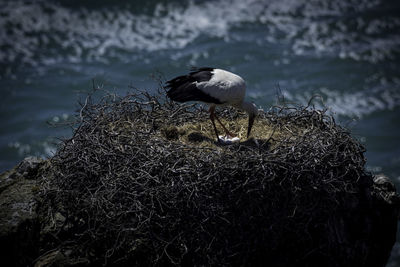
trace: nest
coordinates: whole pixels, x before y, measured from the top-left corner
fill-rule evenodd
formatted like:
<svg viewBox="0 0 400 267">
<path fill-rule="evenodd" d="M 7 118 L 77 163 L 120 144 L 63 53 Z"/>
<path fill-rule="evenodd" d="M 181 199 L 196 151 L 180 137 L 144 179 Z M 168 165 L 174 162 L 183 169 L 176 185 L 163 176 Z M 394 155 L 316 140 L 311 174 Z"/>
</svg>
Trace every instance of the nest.
<svg viewBox="0 0 400 267">
<path fill-rule="evenodd" d="M 56 214 L 62 214 L 65 220 L 60 228 L 52 234 L 52 245 L 74 246 L 71 257 L 88 259 L 93 264 L 148 266 L 183 265 L 191 266 L 230 265 L 257 265 L 268 262 L 272 266 L 286 266 L 310 262 L 328 255 L 330 260 L 340 253 L 336 235 L 330 225 L 349 197 L 358 192 L 361 184 L 370 182 L 370 177 L 364 173 L 364 148 L 343 128 L 337 125 L 332 117 L 311 107 L 275 107 L 267 112 L 261 112 L 255 122 L 251 140 L 244 140 L 247 115 L 232 109 L 222 109 L 218 114 L 233 132 L 239 133 L 242 142 L 229 145 L 220 145 L 216 142 L 208 113 L 202 106 L 191 104 L 179 104 L 169 101 L 162 91 L 153 95 L 138 90 L 124 97 L 108 94 L 94 102 L 89 95 L 77 113 L 77 121 L 72 138 L 65 140 L 52 160 L 52 178 L 45 181 L 47 185 L 43 196 L 45 201 L 52 203 L 46 211 L 49 220 L 54 220 Z"/>
</svg>

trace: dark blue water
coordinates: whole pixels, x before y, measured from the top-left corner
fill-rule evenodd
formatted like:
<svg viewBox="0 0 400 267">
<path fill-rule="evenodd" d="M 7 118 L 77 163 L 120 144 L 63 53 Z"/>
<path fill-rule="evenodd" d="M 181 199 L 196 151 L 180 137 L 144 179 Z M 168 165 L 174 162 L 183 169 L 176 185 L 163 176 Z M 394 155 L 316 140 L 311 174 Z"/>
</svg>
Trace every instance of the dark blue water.
<svg viewBox="0 0 400 267">
<path fill-rule="evenodd" d="M 105 89 L 122 94 L 129 91 L 130 85 L 151 91 L 158 87 L 151 75 L 160 71 L 167 79 L 185 73 L 192 66 L 212 66 L 226 69 L 241 75 L 247 82 L 249 99 L 266 109 L 277 101 L 276 95 L 279 87 L 286 100 L 306 104 L 312 95 L 319 94 L 324 100 L 314 102 L 317 107 L 327 107 L 340 123 L 347 126 L 367 148 L 368 169 L 375 173 L 385 173 L 400 187 L 400 2 L 387 0 L 314 0 L 279 0 L 261 1 L 257 0 L 205 1 L 131 1 L 85 1 L 84 6 L 78 1 L 4 1 L 0 1 L 0 119 L 0 172 L 10 168 L 26 156 L 32 155 L 48 157 L 55 153 L 57 138 L 71 135 L 69 128 L 52 128 L 47 122 L 67 122 L 76 109 L 80 92 L 90 90 L 93 80 Z M 400 264 L 400 242 L 394 248 L 389 266 Z"/>
</svg>

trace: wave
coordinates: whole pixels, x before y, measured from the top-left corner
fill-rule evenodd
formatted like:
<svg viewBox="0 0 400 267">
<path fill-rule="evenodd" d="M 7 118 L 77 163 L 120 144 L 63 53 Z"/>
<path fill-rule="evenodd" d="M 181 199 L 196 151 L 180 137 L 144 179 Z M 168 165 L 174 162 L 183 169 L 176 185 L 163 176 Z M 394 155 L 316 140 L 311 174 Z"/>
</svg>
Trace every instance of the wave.
<svg viewBox="0 0 400 267">
<path fill-rule="evenodd" d="M 295 55 L 313 54 L 334 56 L 344 59 L 362 60 L 376 62 L 396 58 L 400 51 L 400 38 L 398 34 L 400 26 L 400 18 L 388 11 L 387 2 L 364 0 L 343 1 L 274 0 L 269 1 L 253 0 L 207 1 L 171 2 L 159 2 L 146 9 L 140 10 L 139 6 L 115 5 L 100 5 L 96 7 L 75 6 L 46 1 L 35 1 L 18 0 L 1 3 L 0 22 L 0 63 L 7 64 L 50 65 L 60 62 L 108 62 L 114 59 L 128 61 L 143 52 L 165 51 L 169 49 L 178 50 L 193 44 L 199 37 L 218 38 L 224 42 L 252 42 L 257 39 L 258 44 L 288 42 Z M 250 36 L 253 30 L 256 36 Z M 241 34 L 244 30 L 248 34 Z"/>
<path fill-rule="evenodd" d="M 327 108 L 329 113 L 337 117 L 345 116 L 346 117 L 360 119 L 375 112 L 393 110 L 400 108 L 400 92 L 399 90 L 400 84 L 389 83 L 383 86 L 378 86 L 368 90 L 352 92 L 342 92 L 325 88 L 321 88 L 315 92 L 305 92 L 301 94 L 294 94 L 286 90 L 282 90 L 282 94 L 286 101 L 300 104 L 306 106 L 313 96 L 318 95 L 322 98 L 314 98 L 312 104 L 318 109 L 322 109 Z"/>
<path fill-rule="evenodd" d="M 17 141 L 9 143 L 8 147 L 16 152 L 20 158 L 24 158 L 29 156 L 33 156 L 43 158 L 48 158 L 54 155 L 56 151 L 57 148 L 53 140 L 47 140 L 43 141 L 35 141 L 31 143 L 22 143 Z"/>
</svg>

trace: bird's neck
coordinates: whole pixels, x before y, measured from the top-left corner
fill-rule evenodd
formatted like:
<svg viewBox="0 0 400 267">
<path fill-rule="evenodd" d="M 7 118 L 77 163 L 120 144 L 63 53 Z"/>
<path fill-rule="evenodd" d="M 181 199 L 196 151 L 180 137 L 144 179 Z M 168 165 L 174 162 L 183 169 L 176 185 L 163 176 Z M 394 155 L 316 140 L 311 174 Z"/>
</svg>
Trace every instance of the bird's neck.
<svg viewBox="0 0 400 267">
<path fill-rule="evenodd" d="M 250 115 L 257 115 L 258 111 L 255 105 L 256 104 L 254 104 L 250 102 L 244 101 L 237 107 L 240 109 L 245 111 Z"/>
</svg>

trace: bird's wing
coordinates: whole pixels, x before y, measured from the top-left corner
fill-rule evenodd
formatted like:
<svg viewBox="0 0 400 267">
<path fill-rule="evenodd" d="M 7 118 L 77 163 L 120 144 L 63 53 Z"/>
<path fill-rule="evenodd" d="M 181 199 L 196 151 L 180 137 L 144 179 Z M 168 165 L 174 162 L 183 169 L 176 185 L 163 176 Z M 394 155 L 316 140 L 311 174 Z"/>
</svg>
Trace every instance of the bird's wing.
<svg viewBox="0 0 400 267">
<path fill-rule="evenodd" d="M 225 103 L 232 105 L 238 104 L 242 102 L 245 96 L 246 86 L 244 80 L 239 76 L 230 72 L 224 70 L 218 69 L 214 69 L 212 77 L 208 81 L 196 82 L 197 88 L 198 88 L 205 93 L 219 100 L 220 102 Z"/>
<path fill-rule="evenodd" d="M 212 68 L 199 68 L 193 70 L 189 74 L 177 77 L 171 80 L 166 83 L 167 96 L 173 100 L 179 102 L 196 101 L 200 101 L 208 103 L 220 104 L 224 103 L 219 100 L 219 99 L 214 97 L 200 88 L 197 84 L 202 83 L 209 81 L 212 78 L 214 69 Z"/>
</svg>

